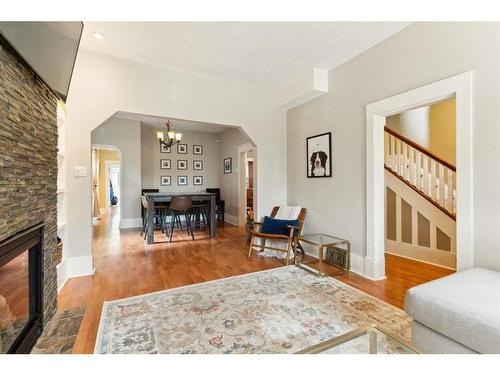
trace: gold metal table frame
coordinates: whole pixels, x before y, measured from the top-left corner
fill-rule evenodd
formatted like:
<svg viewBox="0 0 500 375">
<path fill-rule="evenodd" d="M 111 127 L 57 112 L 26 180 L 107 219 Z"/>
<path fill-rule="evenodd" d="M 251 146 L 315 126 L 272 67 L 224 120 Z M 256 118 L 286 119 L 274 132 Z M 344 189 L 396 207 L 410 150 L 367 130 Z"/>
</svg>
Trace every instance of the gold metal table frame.
<svg viewBox="0 0 500 375">
<path fill-rule="evenodd" d="M 326 276 L 334 276 L 343 274 L 349 270 L 350 264 L 350 259 L 351 245 L 349 240 L 326 234 L 322 233 L 318 233 L 314 234 L 308 234 L 300 236 L 298 240 L 299 241 L 309 244 L 318 249 L 318 254 L 319 268 L 318 270 L 308 265 L 317 262 L 313 260 L 306 263 L 298 260 L 296 252 L 294 252 L 294 264 L 298 267 L 313 274 L 321 277 Z M 330 247 L 335 247 L 344 246 L 347 253 L 346 265 L 345 268 L 341 268 L 335 265 L 327 264 L 339 269 L 339 272 L 331 274 L 327 274 L 323 272 L 324 254 L 324 250 Z"/>
<path fill-rule="evenodd" d="M 365 354 L 377 354 L 378 352 L 377 335 L 383 334 L 388 340 L 395 342 L 394 343 L 404 351 L 404 354 L 420 354 L 420 352 L 415 348 L 408 344 L 404 343 L 385 330 L 373 324 L 359 328 L 333 338 L 317 344 L 297 352 L 294 354 L 319 354 L 349 342 L 364 335 L 368 335 L 369 343 L 369 353 Z"/>
</svg>

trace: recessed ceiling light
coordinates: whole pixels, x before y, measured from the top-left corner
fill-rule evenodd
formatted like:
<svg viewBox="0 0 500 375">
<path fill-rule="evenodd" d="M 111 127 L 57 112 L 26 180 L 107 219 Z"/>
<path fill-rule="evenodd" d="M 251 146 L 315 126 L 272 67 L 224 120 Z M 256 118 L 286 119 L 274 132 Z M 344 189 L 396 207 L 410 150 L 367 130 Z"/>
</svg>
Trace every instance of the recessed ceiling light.
<svg viewBox="0 0 500 375">
<path fill-rule="evenodd" d="M 103 40 L 107 38 L 105 34 L 100 32 L 94 32 L 93 34 L 94 38 L 98 39 L 99 40 Z"/>
</svg>

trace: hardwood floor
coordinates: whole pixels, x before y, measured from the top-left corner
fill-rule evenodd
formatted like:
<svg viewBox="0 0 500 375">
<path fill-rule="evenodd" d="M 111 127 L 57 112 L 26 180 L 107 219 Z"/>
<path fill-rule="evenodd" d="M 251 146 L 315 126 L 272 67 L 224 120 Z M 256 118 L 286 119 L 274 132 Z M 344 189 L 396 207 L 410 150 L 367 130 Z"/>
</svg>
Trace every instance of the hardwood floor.
<svg viewBox="0 0 500 375">
<path fill-rule="evenodd" d="M 166 241 L 152 245 L 147 245 L 140 235 L 138 229 L 119 231 L 118 226 L 118 215 L 104 215 L 99 224 L 94 226 L 94 263 L 96 271 L 94 275 L 69 279 L 59 295 L 59 309 L 63 310 L 85 305 L 87 308 L 72 353 L 93 353 L 103 302 L 175 287 L 258 271 L 282 266 L 283 262 L 277 259 L 254 256 L 247 258 L 248 247 L 244 229 L 226 224 L 218 227 L 216 238 L 212 239 L 202 232 L 195 233 L 196 241 L 185 235 L 175 234 L 173 244 Z M 386 259 L 386 272 L 388 276 L 386 280 L 374 282 L 352 273 L 336 277 L 342 281 L 396 306 L 402 308 L 406 290 L 413 286 L 448 274 L 452 271 L 410 260 L 388 255 Z M 154 237 L 158 240 L 165 239 L 159 231 Z"/>
<path fill-rule="evenodd" d="M 393 255 L 385 254 L 386 280 L 376 281 L 370 281 L 354 273 L 350 272 L 348 274 L 336 277 L 339 280 L 402 309 L 404 308 L 404 300 L 407 289 L 412 287 L 450 274 L 456 272 L 448 269 Z"/>
</svg>

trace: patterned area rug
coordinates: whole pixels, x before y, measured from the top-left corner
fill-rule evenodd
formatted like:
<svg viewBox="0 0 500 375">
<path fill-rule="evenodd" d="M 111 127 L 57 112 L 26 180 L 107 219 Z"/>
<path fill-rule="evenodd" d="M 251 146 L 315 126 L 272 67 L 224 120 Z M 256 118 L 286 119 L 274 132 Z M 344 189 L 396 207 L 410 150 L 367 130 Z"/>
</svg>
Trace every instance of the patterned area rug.
<svg viewBox="0 0 500 375">
<path fill-rule="evenodd" d="M 73 309 L 63 311 L 56 314 L 48 326 L 38 340 L 31 352 L 33 354 L 71 354 L 86 308 L 84 306 Z"/>
<path fill-rule="evenodd" d="M 401 310 L 330 277 L 319 278 L 295 266 L 290 266 L 266 271 L 177 288 L 104 303 L 95 349 L 95 353 L 292 353 L 368 324 L 377 324 L 409 343 L 411 319 Z"/>
</svg>

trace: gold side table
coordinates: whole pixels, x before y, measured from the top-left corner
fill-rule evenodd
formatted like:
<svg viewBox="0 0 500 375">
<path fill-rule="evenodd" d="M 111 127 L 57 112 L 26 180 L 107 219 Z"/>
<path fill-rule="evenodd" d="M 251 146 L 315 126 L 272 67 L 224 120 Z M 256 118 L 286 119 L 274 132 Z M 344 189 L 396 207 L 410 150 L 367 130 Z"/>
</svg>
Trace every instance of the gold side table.
<svg viewBox="0 0 500 375">
<path fill-rule="evenodd" d="M 350 254 L 351 246 L 349 240 L 322 233 L 317 234 L 308 234 L 300 236 L 298 240 L 317 248 L 318 250 L 319 269 L 316 269 L 308 265 L 316 262 L 316 260 L 305 262 L 299 261 L 296 255 L 294 257 L 294 263 L 296 266 L 319 276 L 325 276 L 327 275 L 323 270 L 323 264 L 325 260 L 325 255 L 324 253 L 325 249 L 331 248 L 337 256 L 330 262 L 327 263 L 339 269 L 339 272 L 332 274 L 328 274 L 331 276 L 342 274 L 349 270 L 350 264 Z"/>
</svg>

